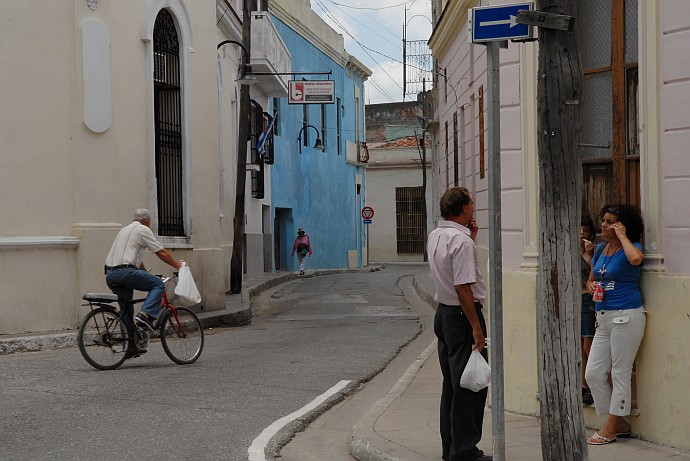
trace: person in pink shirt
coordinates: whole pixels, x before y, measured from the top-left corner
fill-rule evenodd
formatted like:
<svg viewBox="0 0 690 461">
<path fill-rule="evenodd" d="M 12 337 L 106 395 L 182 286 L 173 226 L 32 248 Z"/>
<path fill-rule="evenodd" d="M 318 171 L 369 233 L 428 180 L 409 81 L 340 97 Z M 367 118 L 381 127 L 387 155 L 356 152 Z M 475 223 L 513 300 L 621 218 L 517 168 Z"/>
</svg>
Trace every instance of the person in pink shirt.
<svg viewBox="0 0 690 461">
<path fill-rule="evenodd" d="M 463 187 L 455 187 L 445 192 L 439 202 L 442 219 L 428 237 L 427 246 L 429 264 L 436 291 L 435 298 L 438 304 L 434 320 L 434 331 L 438 339 L 438 354 L 443 380 L 440 408 L 440 432 L 442 444 L 442 460 L 447 461 L 492 461 L 492 456 L 486 454 L 476 446 L 481 439 L 487 387 L 476 392 L 460 387 L 460 379 L 474 348 L 487 360 L 486 343 L 486 326 L 482 308 L 486 297 L 486 287 L 483 276 L 479 270 L 479 262 L 475 240 L 479 229 L 474 218 L 474 203 L 469 191 Z"/>
<path fill-rule="evenodd" d="M 298 235 L 295 240 L 293 245 L 293 249 L 291 255 L 293 257 L 296 251 L 298 255 L 300 275 L 304 275 L 305 266 L 305 262 L 307 255 L 311 256 L 313 254 L 309 236 L 305 234 L 304 228 L 298 228 Z"/>
</svg>

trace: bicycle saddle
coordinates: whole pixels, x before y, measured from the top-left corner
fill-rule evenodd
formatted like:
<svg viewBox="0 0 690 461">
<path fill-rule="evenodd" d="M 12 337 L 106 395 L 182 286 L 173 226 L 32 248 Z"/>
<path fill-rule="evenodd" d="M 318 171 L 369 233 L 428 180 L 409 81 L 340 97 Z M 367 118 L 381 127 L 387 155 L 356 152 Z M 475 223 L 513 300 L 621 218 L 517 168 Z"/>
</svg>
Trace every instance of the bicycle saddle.
<svg viewBox="0 0 690 461">
<path fill-rule="evenodd" d="M 117 301 L 119 297 L 115 294 L 109 293 L 87 293 L 83 295 L 83 299 L 87 301 L 94 302 L 103 302 L 107 303 Z"/>
</svg>

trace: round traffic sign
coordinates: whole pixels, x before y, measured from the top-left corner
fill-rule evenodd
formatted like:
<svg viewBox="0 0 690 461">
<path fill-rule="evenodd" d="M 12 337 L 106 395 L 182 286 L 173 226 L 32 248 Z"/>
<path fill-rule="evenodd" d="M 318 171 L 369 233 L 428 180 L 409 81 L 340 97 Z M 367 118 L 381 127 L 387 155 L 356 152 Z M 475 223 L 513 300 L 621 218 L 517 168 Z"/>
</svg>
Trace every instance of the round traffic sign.
<svg viewBox="0 0 690 461">
<path fill-rule="evenodd" d="M 363 219 L 372 219 L 374 215 L 374 210 L 372 207 L 366 206 L 362 208 L 361 214 Z"/>
</svg>

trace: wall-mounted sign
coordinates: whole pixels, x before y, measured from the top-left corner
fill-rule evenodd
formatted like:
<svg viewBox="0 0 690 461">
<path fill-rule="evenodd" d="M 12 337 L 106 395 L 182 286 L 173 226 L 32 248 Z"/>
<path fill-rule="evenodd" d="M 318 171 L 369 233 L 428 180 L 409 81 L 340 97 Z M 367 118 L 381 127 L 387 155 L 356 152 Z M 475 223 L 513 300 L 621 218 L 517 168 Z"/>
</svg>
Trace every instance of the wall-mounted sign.
<svg viewBox="0 0 690 461">
<path fill-rule="evenodd" d="M 288 81 L 289 85 L 289 91 L 288 104 L 333 104 L 335 101 L 335 82 L 331 80 L 314 81 L 296 80 Z"/>
<path fill-rule="evenodd" d="M 469 29 L 470 39 L 472 43 L 480 43 L 494 41 L 500 41 L 520 39 L 528 39 L 532 37 L 532 27 L 525 24 L 517 23 L 516 19 L 519 11 L 524 10 L 532 11 L 535 7 L 533 2 L 522 3 L 506 5 L 497 5 L 482 7 L 475 7 L 470 9 L 470 25 Z"/>
</svg>

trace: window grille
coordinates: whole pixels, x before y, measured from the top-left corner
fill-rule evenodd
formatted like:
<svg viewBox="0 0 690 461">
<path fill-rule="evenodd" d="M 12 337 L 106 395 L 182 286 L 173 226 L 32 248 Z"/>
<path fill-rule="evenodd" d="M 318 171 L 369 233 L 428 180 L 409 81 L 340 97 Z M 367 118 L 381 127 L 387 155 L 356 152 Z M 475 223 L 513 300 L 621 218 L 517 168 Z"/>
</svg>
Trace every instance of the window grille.
<svg viewBox="0 0 690 461">
<path fill-rule="evenodd" d="M 257 148 L 258 142 L 264 128 L 264 122 L 263 107 L 255 101 L 251 99 L 250 106 L 250 117 L 249 121 L 250 125 L 249 129 L 250 137 L 251 161 L 252 164 L 258 165 L 258 170 L 252 168 L 251 175 L 252 198 L 263 199 L 265 194 L 264 187 L 264 162 L 259 153 Z"/>
<path fill-rule="evenodd" d="M 185 236 L 183 208 L 183 165 L 181 99 L 179 41 L 173 18 L 167 10 L 161 10 L 157 17 L 153 31 L 154 97 L 155 158 L 158 216 L 158 234 L 162 236 Z"/>
<path fill-rule="evenodd" d="M 165 82 L 166 66 L 165 55 L 161 53 L 154 52 L 154 81 L 159 82 Z"/>
<path fill-rule="evenodd" d="M 251 173 L 252 197 L 258 199 L 263 199 L 265 195 L 264 176 L 264 166 L 263 162 L 258 164 L 259 170 L 252 170 Z"/>
<path fill-rule="evenodd" d="M 262 132 L 263 132 L 263 107 L 254 100 L 250 100 L 250 106 L 249 135 L 250 139 L 251 161 L 252 164 L 257 164 L 262 163 L 257 148 L 258 142 Z"/>
<path fill-rule="evenodd" d="M 397 240 L 397 253 L 401 254 L 405 253 L 410 254 L 423 254 L 425 241 L 424 228 L 424 199 L 423 190 L 421 186 L 415 187 L 404 187 L 396 188 L 396 206 Z"/>
<path fill-rule="evenodd" d="M 279 127 L 280 123 L 280 99 L 274 96 L 273 101 L 273 115 L 275 118 L 273 129 L 273 135 L 278 136 L 280 135 Z"/>
</svg>

